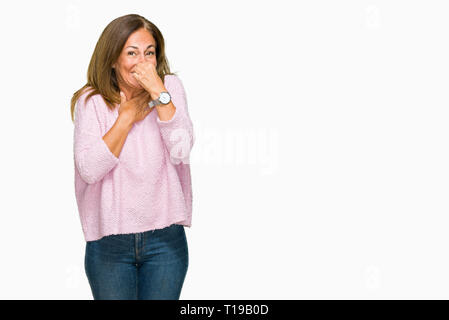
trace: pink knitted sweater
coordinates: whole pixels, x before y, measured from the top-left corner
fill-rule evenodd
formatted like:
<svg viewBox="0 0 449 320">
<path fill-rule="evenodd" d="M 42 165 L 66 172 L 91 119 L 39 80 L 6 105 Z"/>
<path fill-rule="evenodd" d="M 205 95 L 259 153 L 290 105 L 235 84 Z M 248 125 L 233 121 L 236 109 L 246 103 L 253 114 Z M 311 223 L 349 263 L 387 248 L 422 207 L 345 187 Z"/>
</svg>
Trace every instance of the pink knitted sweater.
<svg viewBox="0 0 449 320">
<path fill-rule="evenodd" d="M 134 233 L 163 228 L 173 224 L 179 224 L 191 227 L 192 196 L 189 155 L 194 142 L 193 126 L 189 115 L 185 91 L 181 80 L 175 75 L 165 75 L 164 84 L 171 96 L 176 112 L 169 121 L 160 121 L 156 108 L 141 121 L 135 123 L 129 133 L 118 159 L 110 150 L 102 138 L 114 124 L 118 116 L 118 103 L 114 111 L 110 111 L 100 94 L 96 94 L 86 101 L 87 91 L 78 99 L 75 108 L 74 145 L 75 191 L 78 209 L 85 240 L 90 241 L 97 240 L 107 235 Z"/>
</svg>

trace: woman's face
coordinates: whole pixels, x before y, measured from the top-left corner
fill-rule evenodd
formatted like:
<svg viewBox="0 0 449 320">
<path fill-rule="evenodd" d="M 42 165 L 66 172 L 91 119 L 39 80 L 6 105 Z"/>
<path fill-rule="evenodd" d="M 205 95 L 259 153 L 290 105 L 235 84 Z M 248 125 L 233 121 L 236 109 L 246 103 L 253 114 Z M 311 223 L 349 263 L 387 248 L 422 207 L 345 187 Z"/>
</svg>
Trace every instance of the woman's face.
<svg viewBox="0 0 449 320">
<path fill-rule="evenodd" d="M 139 89 L 143 89 L 132 74 L 135 65 L 141 62 L 148 61 L 157 66 L 156 57 L 156 50 L 155 48 L 156 44 L 155 40 L 149 31 L 143 28 L 141 28 L 130 35 L 126 42 L 122 51 L 117 61 L 113 66 L 115 69 L 119 84 L 134 88 Z"/>
</svg>

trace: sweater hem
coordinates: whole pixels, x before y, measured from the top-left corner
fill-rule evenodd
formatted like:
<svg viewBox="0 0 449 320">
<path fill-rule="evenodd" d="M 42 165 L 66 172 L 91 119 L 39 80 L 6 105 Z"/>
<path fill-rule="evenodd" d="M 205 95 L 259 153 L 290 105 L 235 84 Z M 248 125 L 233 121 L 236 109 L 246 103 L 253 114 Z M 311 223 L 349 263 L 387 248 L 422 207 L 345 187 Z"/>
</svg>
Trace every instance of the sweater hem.
<svg viewBox="0 0 449 320">
<path fill-rule="evenodd" d="M 114 232 L 116 233 L 110 232 L 112 233 L 106 232 L 104 233 L 99 236 L 91 237 L 85 237 L 86 242 L 99 240 L 106 236 L 115 235 L 129 234 L 140 233 L 162 229 L 163 229 L 170 226 L 174 224 L 177 224 L 182 225 L 186 227 L 191 227 L 191 222 L 188 221 L 191 219 L 191 215 L 186 217 L 181 217 L 174 220 L 174 222 L 167 222 L 156 225 L 144 227 L 139 229 L 134 230 L 136 231 L 124 232 Z"/>
</svg>

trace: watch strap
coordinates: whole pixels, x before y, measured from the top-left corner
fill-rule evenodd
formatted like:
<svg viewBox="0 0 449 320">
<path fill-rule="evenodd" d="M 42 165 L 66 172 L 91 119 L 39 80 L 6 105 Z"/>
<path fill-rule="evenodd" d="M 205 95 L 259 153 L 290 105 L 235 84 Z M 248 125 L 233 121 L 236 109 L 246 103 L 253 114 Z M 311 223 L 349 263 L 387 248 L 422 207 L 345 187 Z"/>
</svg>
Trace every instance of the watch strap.
<svg viewBox="0 0 449 320">
<path fill-rule="evenodd" d="M 151 108 L 157 105 L 159 105 L 162 103 L 158 100 L 160 99 L 156 99 L 149 102 L 149 107 Z"/>
</svg>

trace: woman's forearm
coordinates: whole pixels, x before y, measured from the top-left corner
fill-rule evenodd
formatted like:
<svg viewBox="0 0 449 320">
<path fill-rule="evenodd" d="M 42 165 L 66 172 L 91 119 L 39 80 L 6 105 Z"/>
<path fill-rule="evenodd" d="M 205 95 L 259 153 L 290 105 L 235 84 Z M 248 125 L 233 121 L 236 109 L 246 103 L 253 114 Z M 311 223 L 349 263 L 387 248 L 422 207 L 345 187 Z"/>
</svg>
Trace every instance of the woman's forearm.
<svg viewBox="0 0 449 320">
<path fill-rule="evenodd" d="M 159 119 L 162 121 L 167 121 L 171 120 L 176 110 L 176 108 L 173 104 L 171 100 L 167 105 L 158 105 L 155 107 L 157 111 Z"/>
<path fill-rule="evenodd" d="M 128 117 L 119 115 L 116 121 L 109 131 L 103 136 L 103 139 L 110 150 L 118 159 L 120 154 L 127 137 L 127 136 L 133 125 L 133 123 Z"/>
</svg>

